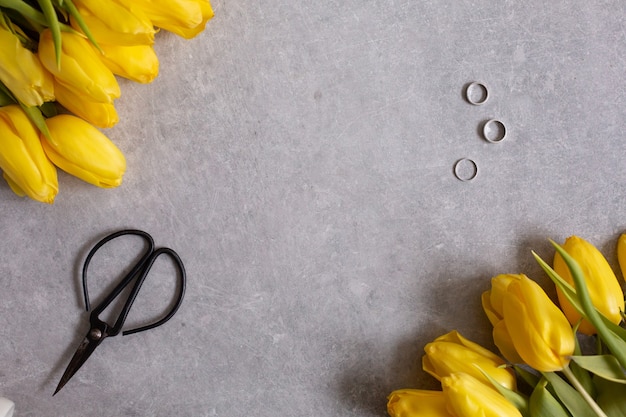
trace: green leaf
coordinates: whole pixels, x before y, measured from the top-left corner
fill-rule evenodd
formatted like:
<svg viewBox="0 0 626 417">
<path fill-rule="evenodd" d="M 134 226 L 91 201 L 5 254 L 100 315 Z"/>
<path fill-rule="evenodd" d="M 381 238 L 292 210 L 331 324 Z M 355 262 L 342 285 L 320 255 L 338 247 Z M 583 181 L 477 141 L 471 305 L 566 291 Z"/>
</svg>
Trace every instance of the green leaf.
<svg viewBox="0 0 626 417">
<path fill-rule="evenodd" d="M 5 7 L 16 11 L 23 16 L 32 21 L 38 23 L 36 24 L 47 26 L 47 21 L 45 16 L 39 11 L 25 2 L 20 0 L 0 0 L 0 7 Z"/>
<path fill-rule="evenodd" d="M 593 305 L 585 281 L 584 274 L 581 268 L 574 258 L 569 255 L 562 247 L 552 240 L 551 242 L 563 259 L 571 272 L 575 286 L 577 297 L 585 314 L 585 318 L 595 327 L 600 337 L 620 363 L 622 367 L 626 368 L 626 341 L 622 339 L 609 329 L 602 318 L 602 316 Z"/>
<path fill-rule="evenodd" d="M 572 356 L 571 359 L 582 368 L 587 370 L 598 376 L 616 383 L 626 384 L 626 374 L 615 357 L 611 355 L 586 355 L 584 356 Z"/>
<path fill-rule="evenodd" d="M 612 331 L 615 335 L 626 342 L 626 329 L 612 322 L 607 318 L 605 316 L 601 316 L 602 319 L 607 328 Z"/>
<path fill-rule="evenodd" d="M 34 107 L 26 106 L 20 102 L 20 105 L 25 112 L 29 118 L 35 125 L 44 135 L 48 140 L 52 140 L 50 133 L 46 124 L 45 119 L 41 111 L 38 107 Z"/>
<path fill-rule="evenodd" d="M 532 252 L 534 257 L 542 268 L 557 287 L 567 299 L 570 303 L 577 311 L 581 315 L 586 318 L 586 315 L 579 302 L 578 297 L 574 288 L 566 281 L 551 267 L 538 255 L 533 251 Z"/>
<path fill-rule="evenodd" d="M 13 98 L 9 95 L 5 93 L 1 88 L 0 90 L 0 107 L 7 106 L 5 105 L 15 104 L 15 102 Z"/>
<path fill-rule="evenodd" d="M 497 391 L 502 395 L 519 410 L 523 417 L 531 417 L 529 410 L 529 405 L 528 400 L 525 396 L 502 385 L 496 380 L 487 373 L 477 366 L 480 371 L 490 382 Z"/>
<path fill-rule="evenodd" d="M 598 389 L 597 403 L 604 411 L 608 417 L 626 417 L 626 385 L 611 382 L 602 378 L 598 377 L 594 379 Z"/>
<path fill-rule="evenodd" d="M 556 396 L 574 417 L 597 417 L 597 415 L 589 405 L 575 389 L 555 373 L 551 372 L 543 373 L 544 378 L 548 381 L 554 390 Z"/>
<path fill-rule="evenodd" d="M 544 377 L 536 386 L 531 395 L 529 403 L 530 417 L 573 417 L 550 392 L 546 389 L 547 381 Z"/>
<path fill-rule="evenodd" d="M 47 24 L 51 31 L 54 45 L 55 49 L 55 55 L 57 67 L 60 68 L 61 64 L 61 50 L 62 44 L 60 23 L 53 5 L 51 0 L 37 0 L 46 19 Z"/>
</svg>

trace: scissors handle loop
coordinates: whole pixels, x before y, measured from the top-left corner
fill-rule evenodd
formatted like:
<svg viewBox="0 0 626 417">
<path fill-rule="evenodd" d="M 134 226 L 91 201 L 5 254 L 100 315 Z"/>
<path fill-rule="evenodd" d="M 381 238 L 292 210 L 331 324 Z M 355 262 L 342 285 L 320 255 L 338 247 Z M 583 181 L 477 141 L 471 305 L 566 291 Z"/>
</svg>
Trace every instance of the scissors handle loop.
<svg viewBox="0 0 626 417">
<path fill-rule="evenodd" d="M 180 279 L 180 288 L 173 308 L 158 320 L 150 324 L 122 332 L 123 335 L 133 334 L 160 326 L 169 320 L 176 312 L 182 303 L 185 291 L 186 281 L 186 272 L 182 261 L 177 253 L 169 248 L 160 248 L 155 250 L 153 238 L 146 232 L 134 229 L 128 229 L 116 232 L 104 238 L 94 246 L 88 254 L 84 263 L 82 277 L 85 302 L 87 311 L 91 311 L 90 320 L 92 328 L 99 328 L 104 326 L 107 330 L 105 336 L 115 336 L 120 332 L 131 308 L 145 279 L 157 258 L 163 254 L 167 255 L 172 259 L 178 270 Z M 149 247 L 132 269 L 104 299 L 101 303 L 91 310 L 86 279 L 89 264 L 93 256 L 103 245 L 112 240 L 123 235 L 134 235 L 142 237 Z M 134 284 L 128 297 L 122 308 L 120 313 L 113 326 L 106 323 L 99 319 L 99 316 L 133 280 Z"/>
</svg>

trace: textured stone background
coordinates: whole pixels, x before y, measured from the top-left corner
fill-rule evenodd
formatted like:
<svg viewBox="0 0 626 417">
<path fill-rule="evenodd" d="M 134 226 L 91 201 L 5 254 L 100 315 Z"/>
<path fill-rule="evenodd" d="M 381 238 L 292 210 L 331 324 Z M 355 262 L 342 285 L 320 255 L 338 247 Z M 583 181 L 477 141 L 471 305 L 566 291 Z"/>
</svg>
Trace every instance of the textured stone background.
<svg viewBox="0 0 626 417">
<path fill-rule="evenodd" d="M 163 32 L 156 38 L 162 73 L 151 86 L 122 82 L 121 122 L 107 133 L 127 155 L 128 169 L 123 185 L 116 190 L 101 190 L 60 173 L 61 191 L 53 207 L 17 198 L 4 183 L 0 187 L 2 234 L 0 249 L 0 393 L 16 402 L 18 416 L 385 416 L 386 395 L 395 388 L 435 388 L 438 383 L 419 369 L 423 344 L 455 327 L 468 337 L 490 347 L 490 328 L 480 309 L 479 294 L 489 287 L 489 277 L 502 272 L 525 272 L 542 283 L 545 279 L 529 254 L 532 248 L 550 260 L 549 237 L 559 241 L 575 233 L 602 248 L 612 264 L 617 236 L 626 229 L 625 98 L 626 2 L 618 0 L 588 2 L 528 0 L 423 1 L 325 0 L 316 2 L 215 0 L 215 17 L 201 36 L 189 42 Z M 185 302 L 173 320 L 152 332 L 107 339 L 68 385 L 53 399 L 52 393 L 78 342 L 87 330 L 78 273 L 88 248 L 108 232 L 129 226 L 151 232 L 158 244 L 176 248 L 186 264 L 189 280 Z M 161 263 L 131 313 L 132 322 L 168 303 L 172 288 L 167 262 Z M 489 144 L 478 135 L 479 124 L 495 116 L 507 125 L 508 137 L 500 144 Z M 491 98 L 479 108 L 463 101 L 463 85 L 477 79 L 489 86 Z M 100 259 L 103 274 L 124 268 L 131 239 Z M 477 179 L 460 182 L 451 173 L 455 160 L 469 156 L 480 166 Z"/>
</svg>

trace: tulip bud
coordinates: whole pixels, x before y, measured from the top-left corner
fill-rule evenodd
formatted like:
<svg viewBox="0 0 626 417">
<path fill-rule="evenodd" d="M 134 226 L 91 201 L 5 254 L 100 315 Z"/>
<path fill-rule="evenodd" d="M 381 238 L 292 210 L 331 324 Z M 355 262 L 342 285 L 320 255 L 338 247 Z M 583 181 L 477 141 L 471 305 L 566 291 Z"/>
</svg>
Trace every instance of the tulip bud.
<svg viewBox="0 0 626 417">
<path fill-rule="evenodd" d="M 89 0 L 73 0 L 74 4 L 91 33 L 99 44 L 110 44 L 130 46 L 135 45 L 150 45 L 154 43 L 155 30 L 151 21 L 139 10 L 131 11 L 127 5 L 113 1 Z M 73 18 L 70 21 L 73 28 L 78 30 L 81 28 Z"/>
<path fill-rule="evenodd" d="M 518 409 L 495 390 L 481 382 L 472 376 L 464 373 L 455 373 L 442 379 L 442 387 L 447 402 L 448 410 L 458 417 L 523 417 Z"/>
<path fill-rule="evenodd" d="M 27 195 L 31 198 L 41 202 L 52 203 L 58 191 L 58 185 L 56 169 L 46 156 L 40 140 L 39 133 L 19 105 L 9 105 L 0 108 L 0 167 L 3 171 L 3 175 L 14 192 L 19 195 Z"/>
<path fill-rule="evenodd" d="M 50 29 L 45 29 L 40 35 L 38 54 L 44 67 L 53 74 L 57 83 L 65 87 L 77 96 L 83 96 L 91 101 L 105 103 L 111 103 L 121 95 L 119 86 L 113 74 L 101 61 L 87 39 L 77 34 L 66 32 L 61 32 L 62 38 L 61 65 L 57 66 L 54 43 Z"/>
<path fill-rule="evenodd" d="M 519 280 L 511 282 L 508 286 L 503 299 L 503 318 L 516 351 L 526 364 L 541 372 L 548 372 L 561 370 L 569 364 L 571 355 L 573 355 L 575 346 L 575 339 L 573 331 L 563 312 L 554 304 L 539 285 L 523 275 Z"/>
<path fill-rule="evenodd" d="M 494 342 L 503 356 L 510 362 L 516 364 L 521 364 L 523 361 L 515 349 L 509 333 L 503 318 L 503 298 L 510 283 L 521 279 L 522 274 L 501 274 L 492 278 L 491 282 L 492 286 L 490 290 L 483 293 L 481 298 L 483 309 L 493 326 L 493 336 Z"/>
<path fill-rule="evenodd" d="M 100 47 L 102 51 L 100 58 L 105 65 L 115 74 L 139 83 L 149 83 L 153 81 L 158 74 L 159 68 L 159 61 L 153 47 L 149 45 L 145 45 L 125 46 L 101 44 Z"/>
<path fill-rule="evenodd" d="M 387 410 L 390 417 L 454 417 L 447 411 L 444 394 L 440 391 L 435 391 L 411 389 L 394 390 L 388 397 Z"/>
<path fill-rule="evenodd" d="M 66 114 L 61 114 L 46 120 L 51 139 L 46 141 L 42 136 L 42 142 L 45 152 L 53 163 L 63 170 L 87 182 L 100 187 L 107 188 L 119 186 L 126 168 L 125 158 L 119 149 L 101 132 L 95 127 L 78 117 Z"/>
<path fill-rule="evenodd" d="M 510 370 L 503 366 L 505 362 L 495 354 L 479 345 L 465 338 L 455 330 L 449 333 L 439 337 L 425 346 L 426 354 L 423 358 L 423 369 L 439 380 L 454 373 L 459 372 L 470 374 L 485 384 L 491 386 L 489 379 L 482 373 L 485 372 L 492 378 L 508 389 L 515 390 L 516 386 L 515 376 Z"/>
<path fill-rule="evenodd" d="M 100 128 L 108 128 L 112 127 L 119 121 L 119 117 L 113 103 L 105 102 L 98 102 L 91 100 L 89 96 L 77 94 L 63 85 L 55 82 L 55 92 L 57 97 L 57 101 L 64 107 L 75 115 Z"/>
<path fill-rule="evenodd" d="M 568 237 L 562 247 L 579 265 L 583 272 L 587 289 L 588 289 L 591 301 L 598 311 L 615 324 L 621 323 L 621 312 L 624 308 L 624 294 L 613 271 L 601 252 L 590 243 L 577 236 Z M 557 293 L 561 308 L 572 325 L 577 324 L 582 317 L 558 288 Z M 557 252 L 554 258 L 554 270 L 565 280 L 573 286 L 572 275 L 564 260 Z M 595 327 L 585 319 L 580 324 L 578 331 L 584 334 L 591 335 L 598 333 Z"/>
<path fill-rule="evenodd" d="M 189 39 L 194 37 L 204 30 L 207 21 L 215 15 L 208 0 L 172 0 L 165 2 L 157 2 L 150 0 L 133 0 L 131 8 L 133 10 L 138 9 L 145 13 L 154 25 L 183 37 Z"/>
<path fill-rule="evenodd" d="M 38 56 L 23 46 L 18 37 L 5 28 L 0 25 L 0 80 L 13 94 L 17 100 L 27 106 L 41 106 L 45 101 L 54 101 L 54 94 L 52 80 L 52 75 L 46 71 L 39 60 Z"/>
<path fill-rule="evenodd" d="M 621 234 L 618 240 L 617 245 L 617 255 L 618 261 L 622 275 L 622 279 L 626 279 L 626 232 L 625 234 Z"/>
</svg>

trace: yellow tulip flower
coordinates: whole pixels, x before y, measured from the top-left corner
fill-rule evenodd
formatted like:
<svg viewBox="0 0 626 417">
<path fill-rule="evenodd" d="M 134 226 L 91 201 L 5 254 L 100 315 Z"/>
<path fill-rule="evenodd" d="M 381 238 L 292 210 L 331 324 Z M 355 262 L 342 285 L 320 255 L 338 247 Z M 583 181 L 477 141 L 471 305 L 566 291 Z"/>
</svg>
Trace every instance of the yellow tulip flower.
<svg viewBox="0 0 626 417">
<path fill-rule="evenodd" d="M 55 77 L 55 81 L 78 96 L 82 96 L 91 101 L 103 103 L 112 103 L 114 99 L 120 97 L 120 88 L 114 75 L 101 61 L 88 40 L 77 34 L 62 31 L 62 43 L 61 66 L 57 67 L 54 45 L 50 29 L 45 29 L 40 35 L 38 54 L 44 67 Z"/>
<path fill-rule="evenodd" d="M 76 94 L 71 90 L 62 85 L 55 82 L 55 90 L 58 102 L 64 107 L 75 115 L 80 117 L 95 126 L 102 128 L 108 128 L 112 127 L 119 121 L 119 117 L 113 103 L 103 102 L 97 102 L 90 100 L 90 98 L 83 95 Z"/>
<path fill-rule="evenodd" d="M 102 52 L 100 58 L 105 65 L 115 74 L 128 79 L 141 83 L 150 83 L 155 79 L 159 71 L 159 61 L 154 49 L 151 45 L 142 45 L 126 46 L 102 44 L 100 45 Z"/>
<path fill-rule="evenodd" d="M 454 417 L 447 411 L 445 399 L 443 392 L 437 391 L 410 389 L 394 390 L 388 397 L 387 410 L 390 417 Z"/>
<path fill-rule="evenodd" d="M 18 37 L 6 28 L 0 25 L 0 80 L 14 95 L 17 100 L 28 106 L 41 106 L 45 101 L 54 101 L 54 94 L 52 80 L 52 76 L 42 65 L 37 55 L 32 52 L 23 46 Z"/>
<path fill-rule="evenodd" d="M 518 409 L 495 390 L 484 384 L 472 376 L 464 373 L 455 373 L 442 379 L 442 386 L 447 404 L 448 410 L 457 417 L 523 417 Z"/>
<path fill-rule="evenodd" d="M 626 280 L 626 233 L 621 235 L 618 239 L 617 246 L 617 257 L 621 272 L 622 272 L 622 278 Z"/>
<path fill-rule="evenodd" d="M 50 132 L 51 139 L 47 140 L 42 136 L 42 142 L 44 150 L 52 162 L 61 169 L 87 182 L 100 187 L 107 188 L 119 186 L 126 168 L 126 162 L 123 154 L 105 135 L 92 125 L 78 117 L 66 114 L 61 114 L 45 120 Z"/>
<path fill-rule="evenodd" d="M 193 38 L 204 30 L 207 21 L 215 15 L 208 0 L 174 0 L 164 1 L 142 0 L 133 0 L 131 10 L 138 9 L 145 13 L 155 26 L 166 30 L 188 39 Z"/>
<path fill-rule="evenodd" d="M 109 44 L 130 46 L 135 45 L 150 45 L 154 44 L 155 29 L 149 18 L 139 10 L 130 10 L 126 4 L 113 1 L 89 0 L 73 0 L 75 5 L 88 28 L 98 44 Z M 74 29 L 80 30 L 79 26 L 73 18 L 69 20 Z"/>
<path fill-rule="evenodd" d="M 569 364 L 571 355 L 573 355 L 575 346 L 575 337 L 569 322 L 563 313 L 550 299 L 540 286 L 526 276 L 522 276 L 519 280 L 512 281 L 508 286 L 503 298 L 503 318 L 515 349 L 524 362 L 536 370 L 543 372 L 548 372 L 561 370 Z"/>
<path fill-rule="evenodd" d="M 514 390 L 516 389 L 515 375 L 508 369 L 504 367 L 505 363 L 502 359 L 487 349 L 465 338 L 457 331 L 452 331 L 427 344 L 424 349 L 426 353 L 422 361 L 424 370 L 439 380 L 454 373 L 459 372 L 470 374 L 488 386 L 493 386 L 482 372 L 486 373 L 505 387 Z"/>
<path fill-rule="evenodd" d="M 624 308 L 624 294 L 614 273 L 607 261 L 600 251 L 587 241 L 577 236 L 568 237 L 562 247 L 578 263 L 582 270 L 585 278 L 585 282 L 592 302 L 596 309 L 615 324 L 621 323 L 621 312 Z M 557 293 L 561 308 L 572 325 L 579 322 L 581 316 L 558 288 Z M 564 280 L 573 285 L 573 279 L 570 271 L 562 257 L 556 252 L 554 259 L 554 269 Z M 578 331 L 584 334 L 591 335 L 598 333 L 595 327 L 585 319 L 580 324 Z"/>
<path fill-rule="evenodd" d="M 14 192 L 20 196 L 27 195 L 34 200 L 52 204 L 58 192 L 57 170 L 44 153 L 38 131 L 18 104 L 0 107 L 0 167 L 3 171 L 3 175 Z"/>
<path fill-rule="evenodd" d="M 492 286 L 491 290 L 484 292 L 481 298 L 483 309 L 487 316 L 493 326 L 493 339 L 495 344 L 504 357 L 510 362 L 516 364 L 521 364 L 523 361 L 515 349 L 509 333 L 503 318 L 503 298 L 507 288 L 510 283 L 521 279 L 522 274 L 500 274 L 491 279 Z"/>
</svg>

